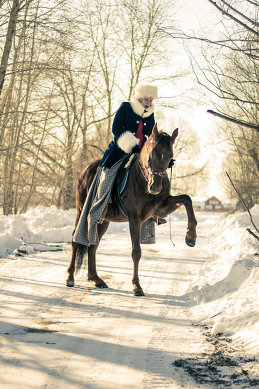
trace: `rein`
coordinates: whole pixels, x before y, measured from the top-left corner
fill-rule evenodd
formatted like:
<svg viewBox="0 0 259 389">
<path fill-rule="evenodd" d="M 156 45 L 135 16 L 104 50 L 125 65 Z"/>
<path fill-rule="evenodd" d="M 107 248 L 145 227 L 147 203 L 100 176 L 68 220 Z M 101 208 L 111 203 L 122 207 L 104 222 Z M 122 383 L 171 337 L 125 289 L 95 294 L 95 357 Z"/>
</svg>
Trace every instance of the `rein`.
<svg viewBox="0 0 259 389">
<path fill-rule="evenodd" d="M 144 171 L 142 166 L 139 161 L 139 157 L 137 160 L 137 162 L 138 164 L 141 172 L 146 182 L 148 182 L 148 178 L 145 173 L 145 171 Z"/>
<path fill-rule="evenodd" d="M 172 239 L 172 234 L 171 219 L 171 214 L 169 213 L 169 222 L 170 238 L 171 242 L 173 245 L 174 247 L 175 245 Z M 170 181 L 169 179 L 170 185 L 170 190 L 171 190 L 172 174 L 172 165 L 170 168 Z"/>
<path fill-rule="evenodd" d="M 146 167 L 148 168 L 142 166 L 139 161 L 139 158 L 137 161 L 140 169 L 144 177 L 147 182 L 149 181 L 149 177 L 152 175 L 157 175 L 161 177 L 164 177 L 166 174 L 166 172 L 162 171 L 156 171 L 152 170 L 150 166 Z M 147 171 L 148 176 L 146 176 L 145 171 Z"/>
</svg>

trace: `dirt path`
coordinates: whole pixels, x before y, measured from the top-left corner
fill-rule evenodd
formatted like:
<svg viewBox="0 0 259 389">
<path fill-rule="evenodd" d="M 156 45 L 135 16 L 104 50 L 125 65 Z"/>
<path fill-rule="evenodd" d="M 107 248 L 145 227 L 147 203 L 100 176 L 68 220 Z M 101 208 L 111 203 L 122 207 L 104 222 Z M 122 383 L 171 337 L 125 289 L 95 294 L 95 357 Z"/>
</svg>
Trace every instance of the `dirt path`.
<svg viewBox="0 0 259 389">
<path fill-rule="evenodd" d="M 231 364 L 231 356 L 228 361 L 224 350 L 215 344 L 216 339 L 210 337 L 208 330 L 193 320 L 190 305 L 178 299 L 185 291 L 192 274 L 196 273 L 200 264 L 204 261 L 201 247 L 192 249 L 178 244 L 168 252 L 168 226 L 159 228 L 158 244 L 154 246 L 143 246 L 143 254 L 140 274 L 141 284 L 146 294 L 146 297 L 134 297 L 131 291 L 131 281 L 132 265 L 130 257 L 130 243 L 127 234 L 106 235 L 98 256 L 98 270 L 111 288 L 99 291 L 86 281 L 86 270 L 79 274 L 75 288 L 65 288 L 64 283 L 70 248 L 66 245 L 64 251 L 40 253 L 4 262 L 2 267 L 1 288 L 1 321 L 0 325 L 1 347 L 0 387 L 17 389 L 42 388 L 47 389 L 86 388 L 95 389 L 148 388 L 183 388 L 233 387 L 243 388 L 252 386 L 254 377 L 244 373 L 238 376 L 238 366 Z M 185 220 L 173 228 L 178 231 L 175 237 L 176 241 L 184 240 Z M 206 243 L 200 229 L 200 236 L 203 240 L 202 246 Z M 228 369 L 224 379 L 220 376 Z"/>
</svg>

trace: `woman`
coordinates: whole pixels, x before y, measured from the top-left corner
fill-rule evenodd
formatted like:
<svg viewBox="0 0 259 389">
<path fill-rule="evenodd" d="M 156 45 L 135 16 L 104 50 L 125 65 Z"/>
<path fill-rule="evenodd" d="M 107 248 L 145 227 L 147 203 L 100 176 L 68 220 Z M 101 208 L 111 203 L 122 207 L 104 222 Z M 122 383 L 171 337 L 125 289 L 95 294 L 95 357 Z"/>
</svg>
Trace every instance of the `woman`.
<svg viewBox="0 0 259 389">
<path fill-rule="evenodd" d="M 104 154 L 102 161 L 100 162 L 100 166 L 110 168 L 119 160 L 125 157 L 126 154 L 134 152 L 139 152 L 146 140 L 149 136 L 155 123 L 154 114 L 154 107 L 153 100 L 157 98 L 157 87 L 150 85 L 145 85 L 137 84 L 134 91 L 135 93 L 130 102 L 123 102 L 119 108 L 115 116 L 112 128 L 112 131 L 114 135 L 114 140 L 109 145 Z"/>
<path fill-rule="evenodd" d="M 118 171 L 124 160 L 131 153 L 140 151 L 151 132 L 155 123 L 154 114 L 154 105 L 153 100 L 157 98 L 157 87 L 152 85 L 137 84 L 134 90 L 134 95 L 129 102 L 123 102 L 119 108 L 115 116 L 112 128 L 114 139 L 109 145 L 103 156 L 85 202 L 77 227 L 73 236 L 73 241 L 85 246 L 100 244 L 97 230 L 97 224 L 102 222 L 107 209 L 108 203 L 112 202 L 111 197 L 112 188 Z M 141 243 L 155 243 L 154 221 L 150 219 L 142 225 Z"/>
</svg>

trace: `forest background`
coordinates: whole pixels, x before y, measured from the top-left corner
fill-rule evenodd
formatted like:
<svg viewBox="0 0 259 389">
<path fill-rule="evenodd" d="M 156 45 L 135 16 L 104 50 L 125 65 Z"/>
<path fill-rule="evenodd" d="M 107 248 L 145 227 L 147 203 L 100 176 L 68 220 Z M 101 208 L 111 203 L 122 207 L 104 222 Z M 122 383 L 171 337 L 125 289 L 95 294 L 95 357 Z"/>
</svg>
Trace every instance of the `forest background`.
<svg viewBox="0 0 259 389">
<path fill-rule="evenodd" d="M 225 174 L 226 169 L 249 207 L 259 201 L 258 175 L 259 171 L 258 74 L 258 0 L 200 0 L 196 1 L 164 0 L 90 0 L 79 1 L 65 0 L 0 0 L 0 207 L 5 215 L 27 212 L 28 208 L 41 204 L 47 206 L 54 205 L 67 209 L 75 206 L 75 185 L 77 174 L 93 159 L 101 157 L 112 137 L 111 127 L 114 115 L 121 101 L 129 99 L 137 82 L 155 83 L 159 89 L 159 97 L 156 103 L 156 118 L 159 128 L 170 133 L 176 127 L 180 127 L 180 135 L 175 147 L 176 166 L 173 171 L 173 193 L 186 192 L 192 196 L 224 195 L 228 200 L 237 196 Z M 213 110 L 216 117 L 206 112 L 207 108 Z"/>
</svg>

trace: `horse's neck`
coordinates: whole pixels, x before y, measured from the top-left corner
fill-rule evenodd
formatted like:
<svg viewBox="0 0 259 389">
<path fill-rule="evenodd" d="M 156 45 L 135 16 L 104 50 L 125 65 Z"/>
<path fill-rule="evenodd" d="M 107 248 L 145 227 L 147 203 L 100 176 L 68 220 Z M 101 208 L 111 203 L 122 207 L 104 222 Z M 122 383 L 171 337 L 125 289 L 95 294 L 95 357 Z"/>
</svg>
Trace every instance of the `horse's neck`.
<svg viewBox="0 0 259 389">
<path fill-rule="evenodd" d="M 136 165 L 136 168 L 139 173 L 139 175 L 138 176 L 140 181 L 138 182 L 142 182 L 143 186 L 142 190 L 146 190 L 147 180 L 146 171 L 147 165 L 146 163 L 147 155 L 144 149 L 142 149 L 139 155 L 139 158 L 135 161 Z"/>
<path fill-rule="evenodd" d="M 146 167 L 146 163 L 148 148 L 147 142 L 146 141 L 143 147 L 140 152 L 139 157 L 139 162 L 143 169 L 147 168 Z"/>
</svg>

